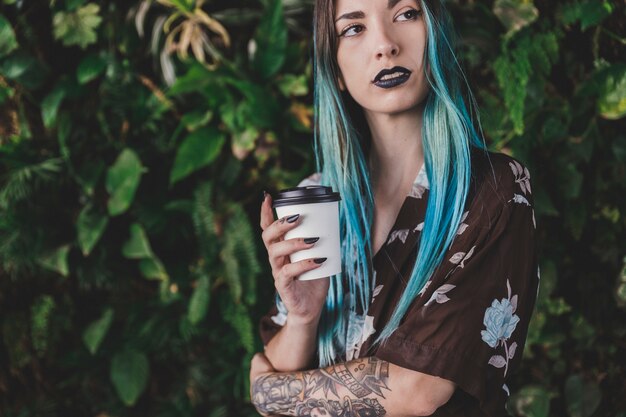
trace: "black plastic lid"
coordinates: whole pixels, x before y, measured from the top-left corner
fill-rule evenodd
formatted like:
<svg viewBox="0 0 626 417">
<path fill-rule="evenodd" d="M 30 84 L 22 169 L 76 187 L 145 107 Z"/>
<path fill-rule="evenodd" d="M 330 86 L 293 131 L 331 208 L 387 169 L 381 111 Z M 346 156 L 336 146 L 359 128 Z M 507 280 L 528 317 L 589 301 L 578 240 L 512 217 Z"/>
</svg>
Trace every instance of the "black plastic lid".
<svg viewBox="0 0 626 417">
<path fill-rule="evenodd" d="M 313 186 L 297 187 L 280 190 L 277 197 L 273 201 L 273 207 L 285 206 L 301 204 L 305 204 L 329 202 L 340 201 L 341 199 L 339 193 L 332 191 L 332 187 L 320 186 Z"/>
</svg>

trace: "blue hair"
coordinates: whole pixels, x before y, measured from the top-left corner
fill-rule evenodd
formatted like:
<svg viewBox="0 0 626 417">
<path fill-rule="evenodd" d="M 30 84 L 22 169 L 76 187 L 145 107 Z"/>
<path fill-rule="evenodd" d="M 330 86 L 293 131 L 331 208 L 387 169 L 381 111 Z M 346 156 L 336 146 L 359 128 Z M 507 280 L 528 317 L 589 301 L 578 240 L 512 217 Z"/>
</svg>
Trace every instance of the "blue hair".
<svg viewBox="0 0 626 417">
<path fill-rule="evenodd" d="M 346 94 L 342 94 L 338 87 L 339 70 L 336 61 L 337 43 L 333 20 L 334 0 L 317 0 L 314 15 L 314 146 L 317 172 L 321 172 L 321 183 L 331 187 L 343 197 L 339 210 L 343 274 L 331 276 L 330 287 L 318 329 L 318 359 L 321 367 L 337 362 L 345 350 L 348 317 L 351 311 L 368 311 L 373 285 L 371 274 L 372 268 L 371 226 L 373 221 L 374 199 L 366 156 L 369 149 L 370 133 L 359 106 Z M 455 55 L 452 22 L 441 0 L 433 0 L 430 9 L 424 0 L 420 0 L 427 31 L 427 43 L 424 69 L 430 88 L 424 109 L 422 132 L 425 168 L 430 187 L 423 230 L 420 235 L 415 264 L 405 289 L 388 322 L 374 343 L 383 343 L 399 326 L 410 306 L 443 259 L 445 251 L 452 243 L 462 216 L 470 185 L 471 167 L 471 147 L 486 151 L 486 145 L 474 128 L 470 114 L 475 101 Z M 468 112 L 461 90 L 461 79 L 465 81 L 470 99 L 470 112 Z"/>
</svg>

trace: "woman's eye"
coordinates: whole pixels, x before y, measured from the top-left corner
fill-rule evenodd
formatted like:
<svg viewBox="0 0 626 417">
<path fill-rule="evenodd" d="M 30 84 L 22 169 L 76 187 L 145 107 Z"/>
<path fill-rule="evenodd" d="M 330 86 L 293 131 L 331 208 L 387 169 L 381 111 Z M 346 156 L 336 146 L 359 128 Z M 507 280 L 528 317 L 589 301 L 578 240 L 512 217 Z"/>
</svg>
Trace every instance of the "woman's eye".
<svg viewBox="0 0 626 417">
<path fill-rule="evenodd" d="M 398 20 L 404 21 L 407 20 L 413 20 L 417 19 L 417 17 L 421 15 L 422 11 L 414 9 L 410 9 L 405 12 L 400 14 L 398 18 Z"/>
<path fill-rule="evenodd" d="M 344 30 L 339 36 L 343 36 L 350 37 L 355 35 L 359 33 L 364 29 L 361 25 L 352 25 Z"/>
</svg>

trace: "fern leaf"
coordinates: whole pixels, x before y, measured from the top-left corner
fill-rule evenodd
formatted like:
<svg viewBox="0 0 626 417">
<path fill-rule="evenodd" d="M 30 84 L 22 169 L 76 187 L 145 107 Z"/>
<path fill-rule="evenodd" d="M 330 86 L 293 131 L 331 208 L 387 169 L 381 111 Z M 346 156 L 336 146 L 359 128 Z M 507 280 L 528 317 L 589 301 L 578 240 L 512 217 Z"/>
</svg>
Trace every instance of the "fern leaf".
<svg viewBox="0 0 626 417">
<path fill-rule="evenodd" d="M 34 349 L 39 357 L 43 357 L 46 352 L 48 346 L 50 317 L 55 305 L 54 299 L 49 295 L 43 295 L 38 297 L 31 307 L 31 336 Z"/>
<path fill-rule="evenodd" d="M 4 182 L 4 186 L 0 190 L 0 208 L 7 208 L 29 197 L 46 184 L 54 181 L 61 170 L 63 162 L 62 158 L 52 158 L 36 164 L 26 165 L 20 167 L 9 172 Z"/>
<path fill-rule="evenodd" d="M 253 326 L 247 309 L 244 304 L 238 303 L 229 302 L 223 303 L 224 307 L 223 313 L 225 320 L 233 327 L 238 334 L 240 338 L 241 345 L 245 348 L 248 353 L 254 353 L 254 347 Z"/>
</svg>

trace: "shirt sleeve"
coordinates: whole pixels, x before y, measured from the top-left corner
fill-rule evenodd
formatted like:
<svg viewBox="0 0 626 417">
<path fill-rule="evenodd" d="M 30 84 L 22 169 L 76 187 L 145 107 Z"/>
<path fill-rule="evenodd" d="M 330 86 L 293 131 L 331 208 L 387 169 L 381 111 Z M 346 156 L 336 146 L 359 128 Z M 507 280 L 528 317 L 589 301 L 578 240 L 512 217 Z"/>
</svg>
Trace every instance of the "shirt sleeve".
<svg viewBox="0 0 626 417">
<path fill-rule="evenodd" d="M 504 410 L 488 410 L 494 404 L 503 404 L 509 394 L 506 380 L 520 364 L 532 312 L 535 304 L 539 281 L 536 250 L 535 224 L 529 178 L 522 186 L 515 174 L 515 181 L 495 198 L 480 201 L 470 208 L 458 230 L 457 235 L 441 266 L 431 278 L 422 294 L 415 300 L 399 327 L 377 351 L 376 356 L 402 367 L 450 380 L 478 402 L 486 415 L 502 415 Z M 493 395 L 502 396 L 502 401 L 493 401 Z"/>
<path fill-rule="evenodd" d="M 269 342 L 285 324 L 287 319 L 287 311 L 284 305 L 277 296 L 275 303 L 271 306 L 269 310 L 261 319 L 259 323 L 259 333 L 264 346 L 266 346 Z"/>
</svg>

